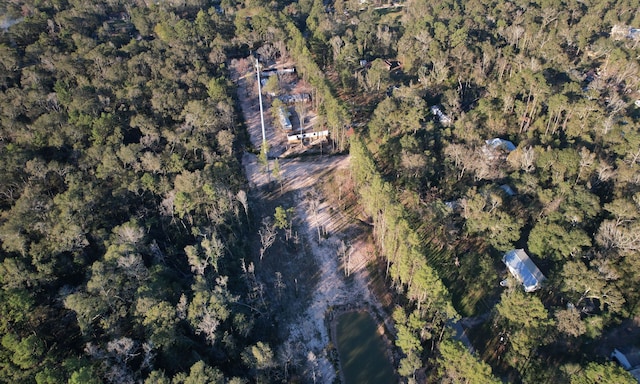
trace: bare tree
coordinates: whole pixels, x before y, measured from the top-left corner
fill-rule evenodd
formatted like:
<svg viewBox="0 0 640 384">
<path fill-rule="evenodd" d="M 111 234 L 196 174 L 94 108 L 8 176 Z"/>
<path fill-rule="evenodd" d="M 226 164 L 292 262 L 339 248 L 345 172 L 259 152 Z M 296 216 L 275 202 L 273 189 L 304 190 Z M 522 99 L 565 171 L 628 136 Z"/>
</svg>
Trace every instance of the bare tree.
<svg viewBox="0 0 640 384">
<path fill-rule="evenodd" d="M 613 178 L 616 174 L 616 170 L 609 164 L 605 161 L 601 161 L 598 166 L 597 172 L 598 174 L 598 181 L 603 182 L 605 182 Z"/>
<path fill-rule="evenodd" d="M 317 191 L 313 190 L 308 192 L 306 196 L 308 201 L 309 207 L 313 212 L 314 216 L 314 220 L 316 224 L 318 239 L 319 243 L 322 239 L 322 231 L 318 216 L 318 212 L 320 204 L 320 197 Z"/>
<path fill-rule="evenodd" d="M 513 168 L 520 169 L 528 173 L 534 172 L 535 168 L 535 163 L 536 157 L 535 150 L 530 146 L 521 148 L 517 148 L 513 151 L 508 154 L 507 159 L 509 163 Z"/>
<path fill-rule="evenodd" d="M 618 224 L 613 220 L 604 220 L 596 234 L 596 241 L 606 249 L 616 249 L 625 254 L 640 251 L 640 222 Z"/>
<path fill-rule="evenodd" d="M 119 362 L 125 363 L 137 355 L 137 351 L 138 346 L 135 341 L 127 337 L 123 337 L 107 342 L 107 351 L 112 354 L 115 360 Z"/>
<path fill-rule="evenodd" d="M 586 147 L 582 147 L 580 152 L 580 156 L 579 169 L 575 179 L 574 184 L 575 185 L 583 175 L 584 171 L 587 171 L 585 178 L 588 179 L 596 161 L 596 154 L 589 151 Z"/>
<path fill-rule="evenodd" d="M 149 342 L 146 342 L 142 344 L 143 353 L 144 352 L 142 361 L 141 366 L 143 368 L 147 368 L 151 370 L 155 369 L 154 368 L 153 363 L 154 358 L 155 360 L 156 352 L 155 354 L 153 343 Z"/>
<path fill-rule="evenodd" d="M 348 277 L 350 274 L 350 267 L 351 249 L 350 245 L 344 242 L 346 241 L 342 240 L 341 240 L 339 245 L 338 248 L 338 254 L 343 263 L 343 267 L 345 275 Z"/>
<path fill-rule="evenodd" d="M 250 292 L 249 296 L 253 301 L 257 301 L 259 298 L 259 302 L 262 308 L 266 308 L 266 303 L 264 299 L 264 294 L 263 285 L 257 280 L 255 272 L 255 266 L 252 261 L 248 266 L 245 263 L 244 259 L 241 259 L 242 265 L 243 276 L 246 282 Z M 260 313 L 260 311 L 248 305 L 248 307 Z"/>
<path fill-rule="evenodd" d="M 204 312 L 196 328 L 196 334 L 202 334 L 206 337 L 207 342 L 213 345 L 216 339 L 216 331 L 220 323 L 219 319 L 216 315 L 212 313 L 208 307 L 204 307 Z"/>
<path fill-rule="evenodd" d="M 265 252 L 268 248 L 272 246 L 275 241 L 277 232 L 275 227 L 270 217 L 267 217 L 262 220 L 262 226 L 259 230 L 259 234 L 261 243 L 260 254 L 260 260 L 262 260 Z"/>
<path fill-rule="evenodd" d="M 299 102 L 295 103 L 295 110 L 299 118 L 300 128 L 300 133 L 301 135 L 304 131 L 304 123 L 306 118 L 307 112 L 307 107 L 304 102 Z M 301 138 L 301 143 L 303 143 L 303 141 Z"/>
<path fill-rule="evenodd" d="M 202 240 L 201 243 L 203 249 L 212 266 L 217 273 L 218 271 L 218 260 L 223 256 L 224 248 L 224 244 L 214 231 L 209 237 Z"/>
<path fill-rule="evenodd" d="M 271 64 L 276 58 L 278 53 L 278 49 L 271 44 L 265 44 L 256 50 L 256 51 L 262 60 L 263 59 L 267 64 Z"/>
<path fill-rule="evenodd" d="M 297 358 L 294 347 L 289 341 L 285 341 L 279 348 L 277 352 L 276 357 L 279 363 L 283 369 L 283 377 L 285 382 L 288 380 L 289 368 L 290 365 L 297 366 L 299 362 L 299 358 Z"/>
<path fill-rule="evenodd" d="M 130 244 L 136 246 L 144 239 L 145 233 L 144 229 L 135 222 L 128 222 L 124 224 L 115 228 L 114 231 L 117 236 L 116 241 L 120 244 Z"/>
<path fill-rule="evenodd" d="M 314 384 L 317 382 L 317 371 L 318 365 L 317 358 L 313 351 L 309 351 L 307 357 L 307 362 L 309 367 L 311 371 L 311 376 Z"/>
<path fill-rule="evenodd" d="M 432 78 L 434 83 L 438 84 L 446 81 L 449 76 L 449 67 L 447 64 L 447 60 L 444 56 L 440 58 L 437 58 L 432 61 L 433 68 L 430 74 Z"/>
<path fill-rule="evenodd" d="M 414 153 L 407 151 L 403 150 L 401 157 L 401 163 L 403 167 L 413 174 L 413 177 L 416 178 L 419 176 L 420 172 L 427 168 L 427 156 L 422 153 Z"/>
<path fill-rule="evenodd" d="M 457 177 L 458 180 L 462 179 L 462 178 L 467 170 L 470 163 L 470 159 L 472 156 L 472 151 L 467 148 L 461 144 L 449 144 L 445 149 L 445 154 L 453 163 L 455 169 L 458 170 Z"/>
<path fill-rule="evenodd" d="M 329 42 L 332 48 L 334 61 L 335 59 L 336 61 L 341 52 L 344 45 L 344 43 L 340 37 L 340 36 L 335 35 L 337 36 L 332 37 Z"/>
<path fill-rule="evenodd" d="M 278 298 L 279 299 L 281 298 L 282 292 L 286 287 L 286 285 L 283 281 L 282 273 L 276 270 L 275 275 L 275 282 L 274 284 Z"/>
</svg>

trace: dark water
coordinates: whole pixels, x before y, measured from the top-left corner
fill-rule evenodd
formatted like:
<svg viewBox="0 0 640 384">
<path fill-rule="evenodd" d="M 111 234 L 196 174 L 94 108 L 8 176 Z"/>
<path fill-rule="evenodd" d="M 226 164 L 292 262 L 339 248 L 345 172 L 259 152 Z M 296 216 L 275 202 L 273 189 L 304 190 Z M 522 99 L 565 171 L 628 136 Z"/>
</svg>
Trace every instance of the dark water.
<svg viewBox="0 0 640 384">
<path fill-rule="evenodd" d="M 346 384 L 358 384 L 362 383 L 372 384 L 376 383 L 387 384 L 397 382 L 392 365 L 385 356 L 385 346 L 381 338 L 376 331 L 377 325 L 368 312 L 349 312 L 339 316 L 336 333 L 341 366 Z"/>
</svg>

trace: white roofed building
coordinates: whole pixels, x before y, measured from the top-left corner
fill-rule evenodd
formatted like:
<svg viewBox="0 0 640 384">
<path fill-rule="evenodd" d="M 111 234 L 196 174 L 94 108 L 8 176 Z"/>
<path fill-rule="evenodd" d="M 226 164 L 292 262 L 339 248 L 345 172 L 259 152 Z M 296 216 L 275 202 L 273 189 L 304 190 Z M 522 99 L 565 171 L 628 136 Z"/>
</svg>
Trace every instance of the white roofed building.
<svg viewBox="0 0 640 384">
<path fill-rule="evenodd" d="M 542 273 L 529 257 L 523 249 L 514 249 L 504 254 L 503 261 L 512 275 L 521 283 L 522 283 L 526 292 L 532 292 L 540 288 L 541 284 L 545 277 Z"/>
<path fill-rule="evenodd" d="M 516 149 L 516 146 L 510 141 L 499 138 L 492 138 L 494 139 L 487 140 L 485 141 L 486 145 L 492 149 L 501 149 L 510 152 Z"/>
<path fill-rule="evenodd" d="M 640 350 L 636 348 L 616 348 L 611 354 L 611 358 L 619 362 L 620 365 L 627 371 L 640 383 Z"/>
</svg>

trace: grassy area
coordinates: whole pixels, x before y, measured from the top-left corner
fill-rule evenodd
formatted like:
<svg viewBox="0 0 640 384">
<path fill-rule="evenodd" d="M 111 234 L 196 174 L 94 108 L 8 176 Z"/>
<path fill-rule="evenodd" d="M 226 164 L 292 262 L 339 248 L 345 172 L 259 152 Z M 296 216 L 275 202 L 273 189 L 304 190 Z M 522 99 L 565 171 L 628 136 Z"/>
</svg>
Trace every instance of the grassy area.
<svg viewBox="0 0 640 384">
<path fill-rule="evenodd" d="M 380 24 L 388 25 L 392 27 L 396 27 L 401 25 L 402 11 L 401 13 L 402 8 L 397 7 L 388 8 L 380 9 L 376 10 L 376 12 L 380 17 L 379 25 Z"/>
<path fill-rule="evenodd" d="M 338 319 L 337 330 L 337 341 L 341 365 L 346 384 L 365 383 L 391 383 L 396 381 L 392 365 L 385 356 L 385 346 L 377 332 L 377 325 L 369 313 L 362 311 L 345 313 Z"/>
<path fill-rule="evenodd" d="M 469 242 L 472 246 L 454 250 L 439 248 L 430 242 L 426 247 L 428 260 L 431 266 L 435 268 L 452 295 L 452 303 L 461 316 L 466 317 L 477 316 L 491 310 L 501 291 L 499 284 L 500 279 L 499 270 L 501 264 L 478 243 Z"/>
</svg>

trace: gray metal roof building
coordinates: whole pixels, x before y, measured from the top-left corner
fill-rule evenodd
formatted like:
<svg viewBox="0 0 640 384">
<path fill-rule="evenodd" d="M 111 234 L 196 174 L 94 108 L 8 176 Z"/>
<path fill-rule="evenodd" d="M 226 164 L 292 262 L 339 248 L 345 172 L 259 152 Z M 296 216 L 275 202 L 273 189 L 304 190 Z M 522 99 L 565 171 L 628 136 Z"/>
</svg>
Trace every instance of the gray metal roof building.
<svg viewBox="0 0 640 384">
<path fill-rule="evenodd" d="M 503 261 L 513 276 L 521 283 L 522 283 L 526 292 L 531 292 L 541 288 L 541 282 L 546 278 L 529 257 L 523 249 L 514 249 L 504 254 Z"/>
</svg>

